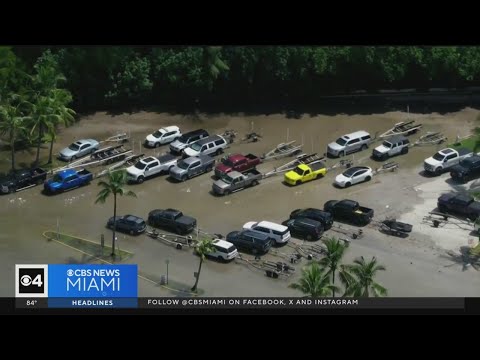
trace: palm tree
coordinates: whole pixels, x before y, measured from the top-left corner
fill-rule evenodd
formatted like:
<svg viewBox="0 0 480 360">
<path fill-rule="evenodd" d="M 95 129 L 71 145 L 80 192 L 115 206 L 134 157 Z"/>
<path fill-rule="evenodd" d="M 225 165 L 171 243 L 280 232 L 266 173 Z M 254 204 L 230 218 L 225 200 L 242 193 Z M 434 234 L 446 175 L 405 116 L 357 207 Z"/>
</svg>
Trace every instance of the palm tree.
<svg viewBox="0 0 480 360">
<path fill-rule="evenodd" d="M 221 54 L 222 46 L 209 46 L 203 48 L 203 64 L 206 70 L 206 80 L 208 88 L 211 90 L 214 82 L 222 72 L 228 71 L 229 69 L 228 65 L 221 59 Z"/>
<path fill-rule="evenodd" d="M 324 272 L 324 270 L 315 262 L 302 269 L 302 274 L 300 279 L 298 283 L 294 283 L 288 286 L 298 290 L 311 297 L 321 297 L 328 296 L 334 292 L 337 288 L 332 284 L 330 283 L 330 279 L 329 274 Z"/>
<path fill-rule="evenodd" d="M 103 188 L 97 195 L 96 203 L 105 203 L 107 199 L 110 195 L 113 195 L 114 201 L 114 221 L 113 225 L 112 246 L 112 252 L 111 256 L 115 257 L 116 222 L 117 206 L 117 196 L 131 196 L 136 197 L 135 193 L 131 191 L 126 191 L 124 188 L 127 182 L 127 175 L 126 170 L 122 170 L 118 171 L 108 172 L 108 181 L 101 181 L 97 184 Z"/>
<path fill-rule="evenodd" d="M 202 266 L 204 259 L 205 261 L 205 256 L 215 251 L 215 249 L 213 243 L 213 239 L 209 238 L 204 238 L 198 242 L 195 248 L 196 251 L 200 258 L 200 261 L 198 271 L 196 277 L 195 283 L 191 289 L 194 293 L 197 289 L 198 284 Z"/>
<path fill-rule="evenodd" d="M 335 276 L 346 249 L 348 245 L 335 238 L 329 238 L 324 241 L 326 246 L 326 250 L 325 257 L 320 260 L 319 264 L 328 270 L 326 275 L 331 275 L 332 281 L 332 285 L 335 285 Z M 332 297 L 335 297 L 335 290 L 332 291 Z"/>
<path fill-rule="evenodd" d="M 53 123 L 51 127 L 48 128 L 47 137 L 46 141 L 50 142 L 50 148 L 49 153 L 48 164 L 52 163 L 53 153 L 53 145 L 56 139 L 58 125 L 68 126 L 74 121 L 74 117 L 76 114 L 74 110 L 65 106 L 72 101 L 72 97 L 69 91 L 62 89 L 56 89 L 52 91 L 51 103 L 52 101 L 52 111 L 54 116 L 52 119 Z"/>
<path fill-rule="evenodd" d="M 11 152 L 11 163 L 12 171 L 16 170 L 15 169 L 15 144 L 18 139 L 20 134 L 24 134 L 26 131 L 26 123 L 32 119 L 28 116 L 24 116 L 21 110 L 22 106 L 26 105 L 28 103 L 21 101 L 17 106 L 7 103 L 0 106 L 0 134 L 6 135 L 8 139 Z"/>
<path fill-rule="evenodd" d="M 369 297 L 371 293 L 374 297 L 387 296 L 387 290 L 381 285 L 374 281 L 375 276 L 377 272 L 386 270 L 385 266 L 378 264 L 376 258 L 374 257 L 368 262 L 366 262 L 363 256 L 354 260 L 354 264 L 350 265 L 343 265 L 340 277 L 342 283 L 344 283 L 346 288 L 344 296 L 365 297 Z"/>
</svg>

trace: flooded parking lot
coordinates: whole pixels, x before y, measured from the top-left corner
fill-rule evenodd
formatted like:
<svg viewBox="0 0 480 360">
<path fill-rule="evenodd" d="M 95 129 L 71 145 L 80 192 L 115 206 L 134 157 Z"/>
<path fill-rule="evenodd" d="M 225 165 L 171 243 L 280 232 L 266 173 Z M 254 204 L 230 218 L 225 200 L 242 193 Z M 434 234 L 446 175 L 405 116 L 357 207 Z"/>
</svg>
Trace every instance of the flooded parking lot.
<svg viewBox="0 0 480 360">
<path fill-rule="evenodd" d="M 287 219 L 292 210 L 305 207 L 321 208 L 327 200 L 349 198 L 375 210 L 375 219 L 379 221 L 388 216 L 399 218 L 404 214 L 410 214 L 425 200 L 418 193 L 417 188 L 428 189 L 428 184 L 442 178 L 430 179 L 420 175 L 423 159 L 433 154 L 440 146 L 413 147 L 408 154 L 393 158 L 399 165 L 398 172 L 379 174 L 369 182 L 342 189 L 331 186 L 335 176 L 345 169 L 337 168 L 323 178 L 294 187 L 282 183 L 282 174 L 261 180 L 260 185 L 223 197 L 213 196 L 210 192 L 213 180 L 210 173 L 182 182 L 169 181 L 165 176 L 154 177 L 141 184 L 127 186 L 138 196 L 119 198 L 118 214 L 132 214 L 145 218 L 150 210 L 160 208 L 176 208 L 197 219 L 199 228 L 210 233 L 224 234 L 239 229 L 248 221 L 268 220 L 280 223 Z M 222 115 L 193 117 L 152 113 L 112 116 L 102 113 L 86 117 L 73 127 L 63 130 L 53 150 L 57 152 L 74 140 L 85 138 L 103 139 L 121 132 L 130 134 L 130 145 L 136 152 L 157 155 L 168 150 L 168 146 L 147 150 L 141 145 L 146 135 L 163 126 L 178 125 L 183 132 L 203 127 L 212 134 L 235 128 L 240 137 L 253 130 L 263 136 L 255 143 L 234 142 L 226 153 L 250 153 L 261 155 L 274 148 L 278 143 L 295 140 L 297 144 L 303 144 L 304 153 L 324 153 L 327 144 L 344 134 L 365 129 L 373 135 L 382 133 L 398 122 L 407 120 L 407 114 L 397 112 L 371 115 L 304 116 L 299 119 L 288 119 L 281 114 L 265 116 Z M 113 210 L 112 199 L 102 205 L 94 204 L 99 188 L 96 180 L 87 186 L 54 196 L 43 195 L 38 187 L 0 197 L 0 260 L 6 269 L 1 276 L 7 286 L 1 289 L 1 297 L 14 294 L 13 281 L 14 265 L 20 263 L 70 263 L 92 261 L 76 251 L 44 239 L 41 234 L 47 230 L 56 230 L 98 241 L 103 233 L 108 242 L 112 234 L 105 226 Z M 372 226 L 366 226 L 363 238 L 352 241 L 347 253 L 346 262 L 360 255 L 375 256 L 388 269 L 377 278 L 389 291 L 390 296 L 480 296 L 480 276 L 473 270 L 464 271 L 446 258 L 440 242 L 431 238 L 437 234 L 415 232 L 406 240 L 382 234 Z M 129 263 L 138 263 L 143 280 L 139 280 L 139 294 L 146 296 L 170 295 L 168 291 L 154 284 L 165 272 L 165 261 L 169 259 L 169 273 L 172 281 L 193 285 L 193 272 L 197 271 L 198 259 L 189 249 L 178 250 L 145 235 L 133 236 L 119 234 L 119 247 L 134 253 Z M 241 264 L 208 261 L 204 266 L 199 286 L 207 296 L 282 296 L 299 295 L 287 285 L 296 279 L 304 262 L 294 265 L 298 270 L 288 279 L 270 279 L 260 272 Z M 458 113 L 421 115 L 412 113 L 409 117 L 424 125 L 423 131 L 441 131 L 450 139 L 467 135 L 474 126 L 479 110 L 466 109 Z M 378 168 L 383 163 L 370 160 L 371 149 L 349 156 L 354 163 Z M 292 159 L 286 158 L 266 162 L 257 167 L 260 172 L 267 172 Z M 25 152 L 18 155 L 18 163 L 28 163 L 35 157 Z M 9 168 L 8 152 L 0 152 L 2 170 Z M 267 260 L 280 261 L 279 257 L 268 255 Z M 338 161 L 328 158 L 327 167 Z M 96 173 L 103 168 L 91 168 Z M 343 236 L 332 231 L 330 235 Z M 354 229 L 348 225 L 342 225 L 347 229 Z M 278 251 L 291 252 L 286 248 Z"/>
</svg>

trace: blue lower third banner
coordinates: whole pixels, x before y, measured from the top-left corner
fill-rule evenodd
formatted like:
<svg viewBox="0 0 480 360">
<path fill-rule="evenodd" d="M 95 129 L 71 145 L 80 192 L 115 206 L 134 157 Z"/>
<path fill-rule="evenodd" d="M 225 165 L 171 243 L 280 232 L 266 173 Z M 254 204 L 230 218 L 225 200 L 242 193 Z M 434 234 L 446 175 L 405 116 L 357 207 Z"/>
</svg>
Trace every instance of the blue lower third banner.
<svg viewBox="0 0 480 360">
<path fill-rule="evenodd" d="M 137 265 L 48 265 L 48 303 L 49 307 L 73 308 L 77 307 L 82 308 L 88 307 L 97 308 L 129 308 L 138 306 L 138 286 L 137 282 L 138 276 L 138 270 Z"/>
</svg>

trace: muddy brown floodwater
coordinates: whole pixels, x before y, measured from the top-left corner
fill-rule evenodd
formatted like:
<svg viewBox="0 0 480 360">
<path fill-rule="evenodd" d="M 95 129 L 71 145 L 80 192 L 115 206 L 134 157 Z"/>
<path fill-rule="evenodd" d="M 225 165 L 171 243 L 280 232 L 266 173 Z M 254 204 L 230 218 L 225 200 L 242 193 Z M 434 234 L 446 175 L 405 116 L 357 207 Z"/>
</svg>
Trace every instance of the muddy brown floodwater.
<svg viewBox="0 0 480 360">
<path fill-rule="evenodd" d="M 197 218 L 199 227 L 207 232 L 224 234 L 241 228 L 246 221 L 257 220 L 284 221 L 292 210 L 303 207 L 322 207 L 326 200 L 352 198 L 375 210 L 376 221 L 388 216 L 400 217 L 422 200 L 413 188 L 421 183 L 425 189 L 431 179 L 420 176 L 423 159 L 434 153 L 440 146 L 413 147 L 409 154 L 392 159 L 400 164 L 398 172 L 378 175 L 371 182 L 357 185 L 345 190 L 332 187 L 333 178 L 343 169 L 335 169 L 324 178 L 295 187 L 284 186 L 281 175 L 265 179 L 257 187 L 237 192 L 227 197 L 215 197 L 210 194 L 212 181 L 211 174 L 202 175 L 183 183 L 172 182 L 161 176 L 151 179 L 140 185 L 128 185 L 137 194 L 137 198 L 119 198 L 118 214 L 131 213 L 145 218 L 151 209 L 173 207 Z M 56 153 L 74 140 L 91 137 L 101 140 L 121 132 L 128 132 L 131 137 L 130 145 L 136 153 L 157 154 L 167 151 L 168 145 L 157 149 L 146 149 L 141 145 L 146 135 L 163 126 L 178 125 L 183 132 L 202 127 L 213 133 L 221 133 L 226 129 L 235 129 L 241 138 L 252 129 L 263 136 L 257 143 L 233 143 L 226 153 L 242 152 L 260 155 L 274 148 L 278 143 L 294 140 L 303 145 L 304 152 L 324 152 L 327 144 L 343 134 L 359 130 L 367 130 L 372 134 L 384 132 L 396 123 L 407 119 L 407 114 L 398 112 L 366 115 L 304 116 L 299 119 L 288 119 L 281 114 L 265 116 L 223 115 L 202 115 L 198 117 L 141 112 L 115 116 L 99 113 L 82 118 L 75 126 L 62 130 L 54 149 Z M 21 263 L 78 263 L 95 261 L 65 246 L 45 240 L 41 234 L 47 230 L 56 230 L 58 220 L 60 231 L 98 241 L 103 233 L 109 242 L 112 233 L 104 227 L 112 212 L 112 200 L 103 205 L 93 204 L 99 189 L 95 180 L 91 185 L 54 196 L 44 196 L 39 187 L 0 197 L 0 259 L 3 269 L 0 278 L 5 286 L 0 287 L 0 296 L 12 296 L 14 292 L 14 265 Z M 388 268 L 377 279 L 388 289 L 391 296 L 480 296 L 479 275 L 474 270 L 464 271 L 443 256 L 444 252 L 428 235 L 414 232 L 407 240 L 380 234 L 373 226 L 367 226 L 364 237 L 351 242 L 345 261 L 349 261 L 358 256 L 375 257 Z M 142 277 L 139 281 L 139 294 L 146 296 L 171 295 L 167 290 L 143 278 L 158 281 L 166 269 L 165 260 L 169 260 L 169 278 L 179 283 L 194 284 L 193 272 L 197 270 L 198 258 L 189 250 L 177 250 L 144 235 L 134 237 L 121 234 L 119 238 L 120 247 L 135 254 L 128 262 L 138 264 Z M 301 267 L 307 263 L 304 259 L 290 278 L 274 280 L 241 264 L 207 261 L 203 268 L 199 286 L 207 296 L 279 296 L 302 295 L 287 286 L 299 277 Z M 450 114 L 409 114 L 410 118 L 424 124 L 424 131 L 441 131 L 451 139 L 469 134 L 475 123 L 479 110 L 467 108 L 462 111 Z M 378 167 L 382 164 L 368 159 L 372 149 L 349 156 L 359 164 Z M 264 162 L 257 168 L 264 173 L 291 159 Z M 18 164 L 29 164 L 34 158 L 34 152 L 18 152 Z M 9 152 L 0 152 L 0 170 L 9 169 Z M 290 247 L 276 249 L 281 253 L 293 253 Z M 286 261 L 273 255 L 267 255 L 269 260 Z M 42 159 L 47 157 L 49 149 L 42 149 Z M 91 168 L 96 173 L 102 168 Z M 327 160 L 329 166 L 336 160 Z M 342 236 L 331 231 L 332 236 Z M 354 228 L 343 224 L 346 229 Z"/>
</svg>

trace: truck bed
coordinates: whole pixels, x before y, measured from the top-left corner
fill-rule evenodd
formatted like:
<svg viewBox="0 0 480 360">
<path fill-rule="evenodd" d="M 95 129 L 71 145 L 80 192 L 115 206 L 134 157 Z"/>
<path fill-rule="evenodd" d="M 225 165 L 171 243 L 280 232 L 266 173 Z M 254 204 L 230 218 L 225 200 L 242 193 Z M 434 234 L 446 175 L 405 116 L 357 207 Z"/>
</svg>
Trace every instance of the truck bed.
<svg viewBox="0 0 480 360">
<path fill-rule="evenodd" d="M 466 148 L 459 148 L 460 149 L 457 149 L 458 154 L 459 152 L 459 156 L 464 156 L 472 153 L 472 151 Z"/>
<path fill-rule="evenodd" d="M 248 158 L 246 159 L 253 161 L 257 161 L 257 159 L 260 163 L 260 158 L 259 158 L 256 156 L 252 154 L 248 154 L 244 156 L 246 157 L 244 158 Z"/>
<path fill-rule="evenodd" d="M 159 160 L 160 164 L 164 164 L 174 160 L 178 158 L 177 157 L 171 154 L 166 154 L 159 156 L 157 159 Z"/>
<path fill-rule="evenodd" d="M 325 164 L 321 161 L 317 161 L 309 164 L 307 165 L 313 170 L 311 171 L 316 171 L 325 168 Z"/>
<path fill-rule="evenodd" d="M 77 175 L 80 177 L 83 177 L 88 175 L 92 175 L 92 173 L 86 169 L 82 169 L 82 170 L 77 171 Z"/>
</svg>

